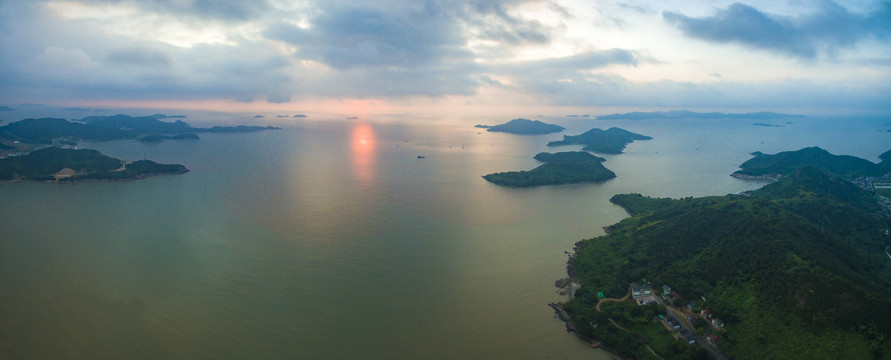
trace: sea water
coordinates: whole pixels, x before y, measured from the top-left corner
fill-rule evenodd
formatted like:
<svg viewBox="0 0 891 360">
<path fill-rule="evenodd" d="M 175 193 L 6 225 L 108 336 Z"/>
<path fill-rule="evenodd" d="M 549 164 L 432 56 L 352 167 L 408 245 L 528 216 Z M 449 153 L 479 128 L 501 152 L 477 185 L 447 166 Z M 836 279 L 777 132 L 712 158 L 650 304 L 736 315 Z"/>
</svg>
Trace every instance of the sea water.
<svg viewBox="0 0 891 360">
<path fill-rule="evenodd" d="M 480 177 L 491 172 L 534 169 L 536 152 L 579 150 L 577 146 L 550 148 L 545 145 L 562 134 L 527 136 L 488 132 L 471 126 L 480 120 L 408 121 L 340 121 L 306 120 L 280 124 L 284 129 L 244 134 L 201 134 L 201 140 L 144 144 L 124 140 L 80 145 L 126 160 L 148 159 L 188 166 L 190 173 L 122 182 L 81 182 L 74 184 L 19 182 L 0 185 L 0 358 L 255 359 L 484 359 L 609 358 L 610 354 L 593 349 L 566 332 L 547 303 L 567 299 L 555 292 L 554 281 L 565 276 L 566 255 L 576 241 L 604 234 L 601 228 L 621 220 L 627 214 L 607 200 L 615 194 L 632 192 L 661 197 L 721 195 L 759 188 L 765 182 L 731 178 L 730 174 L 755 151 L 771 153 L 813 146 L 878 162 L 877 156 L 891 147 L 891 121 L 886 118 L 819 118 L 767 121 L 779 127 L 754 126 L 752 120 L 681 120 L 615 121 L 557 118 L 544 120 L 567 127 L 566 134 L 616 126 L 654 138 L 629 144 L 624 154 L 603 156 L 618 178 L 599 183 L 517 189 L 495 186 Z"/>
</svg>

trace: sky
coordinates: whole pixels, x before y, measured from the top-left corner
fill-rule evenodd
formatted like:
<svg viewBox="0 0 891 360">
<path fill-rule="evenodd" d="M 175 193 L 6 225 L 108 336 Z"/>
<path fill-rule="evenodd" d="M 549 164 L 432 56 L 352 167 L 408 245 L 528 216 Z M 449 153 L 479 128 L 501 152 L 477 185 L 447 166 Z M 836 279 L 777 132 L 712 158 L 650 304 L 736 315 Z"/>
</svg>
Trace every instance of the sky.
<svg viewBox="0 0 891 360">
<path fill-rule="evenodd" d="M 838 112 L 891 114 L 891 1 L 772 0 L 734 1 L 463 0 L 438 1 L 404 0 L 349 1 L 337 0 L 82 0 L 78 1 L 0 0 L 0 105 L 14 108 L 21 103 L 66 106 L 219 109 L 237 111 L 314 111 L 349 106 L 371 111 L 490 111 L 523 108 L 567 108 L 596 113 L 611 109 L 673 109 L 746 111 L 783 110 L 801 113 Z"/>
</svg>

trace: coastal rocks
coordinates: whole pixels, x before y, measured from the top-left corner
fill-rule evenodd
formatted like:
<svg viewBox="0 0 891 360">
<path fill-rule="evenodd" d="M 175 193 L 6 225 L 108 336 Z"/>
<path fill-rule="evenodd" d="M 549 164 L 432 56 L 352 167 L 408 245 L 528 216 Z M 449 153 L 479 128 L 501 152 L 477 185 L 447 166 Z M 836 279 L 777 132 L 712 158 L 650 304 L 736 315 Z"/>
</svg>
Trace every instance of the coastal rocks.
<svg viewBox="0 0 891 360">
<path fill-rule="evenodd" d="M 578 280 L 570 277 L 555 281 L 555 285 L 558 289 L 558 295 L 567 295 L 571 298 L 574 297 L 576 291 L 580 288 L 580 284 Z"/>
</svg>

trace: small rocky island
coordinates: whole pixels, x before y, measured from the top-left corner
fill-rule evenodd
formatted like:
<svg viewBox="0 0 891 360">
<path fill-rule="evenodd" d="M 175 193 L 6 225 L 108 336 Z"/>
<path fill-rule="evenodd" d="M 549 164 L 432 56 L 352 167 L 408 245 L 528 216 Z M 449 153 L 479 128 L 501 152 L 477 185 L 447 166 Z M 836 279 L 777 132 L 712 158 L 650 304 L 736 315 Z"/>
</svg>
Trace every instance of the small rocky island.
<svg viewBox="0 0 891 360">
<path fill-rule="evenodd" d="M 159 164 L 149 160 L 143 160 L 128 162 L 106 156 L 95 150 L 85 149 L 65 149 L 53 147 L 47 147 L 22 156 L 9 157 L 0 160 L 0 181 L 30 180 L 41 181 L 72 182 L 78 180 L 94 179 L 103 180 L 130 180 L 143 178 L 154 175 L 181 174 L 189 171 L 185 166 L 177 164 Z"/>
<path fill-rule="evenodd" d="M 476 125 L 477 128 L 487 128 L 487 132 L 502 132 L 514 134 L 528 135 L 547 134 L 561 132 L 566 129 L 560 126 L 552 124 L 549 124 L 536 120 L 517 118 L 506 123 L 492 126 L 480 125 Z"/>
<path fill-rule="evenodd" d="M 627 131 L 627 130 L 614 127 L 606 130 L 594 128 L 582 134 L 573 136 L 564 135 L 563 140 L 550 142 L 546 145 L 550 147 L 566 145 L 585 145 L 583 150 L 597 153 L 608 154 L 621 154 L 626 145 L 636 140 L 648 140 L 652 139 L 651 137 Z"/>
<path fill-rule="evenodd" d="M 498 185 L 513 187 L 529 187 L 547 185 L 555 185 L 575 183 L 604 181 L 616 177 L 614 173 L 602 165 L 604 158 L 598 157 L 586 152 L 572 152 L 548 153 L 543 152 L 536 155 L 535 159 L 545 163 L 534 169 L 527 171 L 514 171 L 495 173 L 482 176 L 486 180 Z"/>
</svg>

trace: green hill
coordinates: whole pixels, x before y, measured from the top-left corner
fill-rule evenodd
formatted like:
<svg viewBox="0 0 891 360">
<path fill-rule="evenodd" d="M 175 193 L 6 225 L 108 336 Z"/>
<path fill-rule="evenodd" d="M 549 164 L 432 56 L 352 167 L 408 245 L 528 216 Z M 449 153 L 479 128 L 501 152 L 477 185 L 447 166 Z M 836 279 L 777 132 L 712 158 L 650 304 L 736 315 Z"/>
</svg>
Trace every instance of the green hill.
<svg viewBox="0 0 891 360">
<path fill-rule="evenodd" d="M 825 150 L 818 147 L 809 147 L 794 151 L 788 151 L 775 154 L 765 154 L 758 152 L 754 153 L 754 157 L 740 165 L 741 170 L 734 172 L 733 176 L 754 176 L 775 178 L 788 175 L 805 166 L 815 167 L 833 176 L 842 177 L 877 176 L 884 174 L 887 170 L 883 165 L 876 164 L 864 159 L 846 155 L 834 155 Z"/>
<path fill-rule="evenodd" d="M 487 131 L 492 132 L 504 132 L 514 134 L 546 134 L 564 131 L 564 128 L 560 126 L 552 124 L 548 124 L 537 120 L 523 119 L 513 119 L 506 123 L 492 126 L 487 128 Z"/>
<path fill-rule="evenodd" d="M 586 152 L 562 152 L 553 154 L 549 153 L 539 153 L 533 158 L 545 163 L 534 169 L 527 171 L 515 171 L 495 173 L 482 176 L 486 180 L 499 185 L 514 187 L 527 187 L 547 185 L 555 185 L 585 182 L 596 182 L 614 178 L 615 174 L 606 168 L 601 163 L 606 160 Z"/>
<path fill-rule="evenodd" d="M 53 139 L 63 137 L 73 137 L 85 140 L 94 140 L 98 141 L 125 138 L 130 137 L 128 132 L 120 129 L 94 127 L 79 123 L 70 122 L 64 119 L 56 118 L 41 118 L 39 119 L 26 119 L 8 124 L 4 126 L 0 127 L 0 137 L 32 144 L 50 144 Z"/>
<path fill-rule="evenodd" d="M 27 155 L 0 159 L 0 181 L 15 180 L 19 179 L 44 181 L 51 180 L 63 180 L 67 181 L 87 179 L 125 180 L 160 174 L 177 174 L 189 171 L 184 166 L 176 164 L 160 164 L 147 160 L 125 163 L 120 160 L 103 155 L 96 150 L 84 149 L 63 149 L 51 147 L 34 151 Z M 64 168 L 72 171 L 62 172 Z"/>
<path fill-rule="evenodd" d="M 592 129 L 582 134 L 573 136 L 564 135 L 563 140 L 551 142 L 546 145 L 550 147 L 566 145 L 585 145 L 583 150 L 597 153 L 608 154 L 618 154 L 622 153 L 626 145 L 636 140 L 648 140 L 653 138 L 638 134 L 614 127 L 607 130 Z"/>
<path fill-rule="evenodd" d="M 755 192 L 750 197 L 734 195 L 676 200 L 647 198 L 639 195 L 617 195 L 611 201 L 626 208 L 633 216 L 610 227 L 610 235 L 578 242 L 569 268 L 583 285 L 565 307 L 573 317 L 572 322 L 582 335 L 603 340 L 620 355 L 639 358 L 649 356 L 636 339 L 615 331 L 603 314 L 593 309 L 599 291 L 610 297 L 622 297 L 630 282 L 648 278 L 656 288 L 666 283 L 684 298 L 683 302 L 695 300 L 725 322 L 724 331 L 717 331 L 722 352 L 734 359 L 799 359 L 832 358 L 866 359 L 891 357 L 891 312 L 883 310 L 891 307 L 891 262 L 883 251 L 890 241 L 882 230 L 889 220 L 881 216 L 872 195 L 846 181 L 833 178 L 814 168 L 804 168 Z M 652 345 L 664 358 L 687 358 L 674 345 L 659 346 L 658 338 Z M 640 331 L 655 328 L 646 324 L 638 324 Z"/>
</svg>

